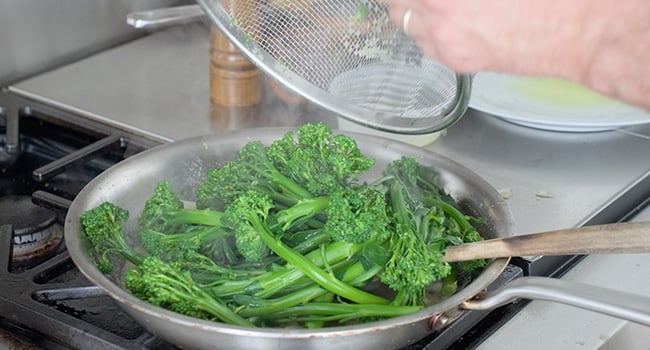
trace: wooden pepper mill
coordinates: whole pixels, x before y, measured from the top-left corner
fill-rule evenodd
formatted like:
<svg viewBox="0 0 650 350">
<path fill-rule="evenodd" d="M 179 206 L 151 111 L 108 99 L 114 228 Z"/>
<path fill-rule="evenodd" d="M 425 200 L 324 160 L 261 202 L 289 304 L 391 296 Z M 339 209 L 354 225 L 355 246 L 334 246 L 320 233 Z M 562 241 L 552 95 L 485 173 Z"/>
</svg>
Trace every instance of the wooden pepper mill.
<svg viewBox="0 0 650 350">
<path fill-rule="evenodd" d="M 211 115 L 213 131 L 222 132 L 260 125 L 259 124 L 261 116 L 260 109 L 263 94 L 262 77 L 261 73 L 257 67 L 245 57 L 241 53 L 233 44 L 216 26 L 211 26 L 210 57 L 210 87 Z"/>
</svg>

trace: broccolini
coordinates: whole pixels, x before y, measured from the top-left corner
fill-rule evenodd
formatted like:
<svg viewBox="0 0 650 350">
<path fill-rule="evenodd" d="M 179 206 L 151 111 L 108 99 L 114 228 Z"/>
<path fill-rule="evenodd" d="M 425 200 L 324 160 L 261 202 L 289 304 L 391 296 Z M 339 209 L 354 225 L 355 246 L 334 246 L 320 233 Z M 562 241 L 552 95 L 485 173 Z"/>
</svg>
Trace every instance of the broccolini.
<svg viewBox="0 0 650 350">
<path fill-rule="evenodd" d="M 282 327 L 299 323 L 306 327 L 319 327 L 350 322 L 365 322 L 417 311 L 427 305 L 426 290 L 437 281 L 442 281 L 442 295 L 454 294 L 458 273 L 481 268 L 485 261 L 450 264 L 441 261 L 446 246 L 483 239 L 472 225 L 473 218 L 462 213 L 452 198 L 437 186 L 430 170 L 408 156 L 391 162 L 374 182 L 361 182 L 360 178 L 376 164 L 363 154 L 352 137 L 334 134 L 329 126 L 319 123 L 304 125 L 266 146 L 259 141 L 250 141 L 238 150 L 236 157 L 209 170 L 204 181 L 195 191 L 196 210 L 188 208 L 166 180 L 158 183 L 138 217 L 139 243 L 147 253 L 137 252 L 124 236 L 122 225 L 129 213 L 109 203 L 90 210 L 81 217 L 98 266 L 107 273 L 111 256 L 126 259 L 136 266 L 125 275 L 125 284 L 134 295 L 153 304 L 184 314 L 243 326 Z"/>
</svg>

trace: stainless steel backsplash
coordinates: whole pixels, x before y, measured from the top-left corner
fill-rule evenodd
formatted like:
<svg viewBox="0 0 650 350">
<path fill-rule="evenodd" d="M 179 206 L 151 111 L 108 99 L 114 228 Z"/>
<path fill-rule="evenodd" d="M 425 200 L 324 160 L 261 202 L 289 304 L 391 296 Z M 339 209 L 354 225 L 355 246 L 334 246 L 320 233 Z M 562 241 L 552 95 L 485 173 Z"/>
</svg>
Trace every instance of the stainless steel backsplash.
<svg viewBox="0 0 650 350">
<path fill-rule="evenodd" d="M 125 18 L 128 13 L 136 11 L 168 6 L 180 2 L 169 0 L 0 0 L 0 87 L 84 57 L 144 34 L 127 25 Z"/>
</svg>

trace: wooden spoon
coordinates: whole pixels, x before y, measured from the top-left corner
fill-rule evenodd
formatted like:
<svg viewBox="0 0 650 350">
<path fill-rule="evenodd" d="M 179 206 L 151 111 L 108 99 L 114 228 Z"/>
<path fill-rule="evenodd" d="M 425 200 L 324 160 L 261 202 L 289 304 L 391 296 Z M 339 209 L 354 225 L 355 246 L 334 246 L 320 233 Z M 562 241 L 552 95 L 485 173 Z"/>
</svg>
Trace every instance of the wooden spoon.
<svg viewBox="0 0 650 350">
<path fill-rule="evenodd" d="M 447 247 L 445 253 L 444 260 L 450 262 L 519 256 L 608 254 L 617 253 L 650 253 L 650 222 L 631 222 L 612 224 L 588 226 L 579 228 L 558 230 L 493 239 Z"/>
</svg>

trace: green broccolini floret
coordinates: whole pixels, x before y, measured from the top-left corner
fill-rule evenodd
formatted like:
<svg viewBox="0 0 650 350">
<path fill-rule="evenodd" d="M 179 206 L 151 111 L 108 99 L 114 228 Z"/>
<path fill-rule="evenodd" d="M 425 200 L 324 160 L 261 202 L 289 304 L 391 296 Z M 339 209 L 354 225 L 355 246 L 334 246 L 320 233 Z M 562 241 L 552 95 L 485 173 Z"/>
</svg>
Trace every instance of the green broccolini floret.
<svg viewBox="0 0 650 350">
<path fill-rule="evenodd" d="M 135 296 L 152 304 L 186 315 L 207 319 L 213 319 L 236 325 L 254 327 L 252 323 L 238 315 L 228 307 L 210 295 L 193 280 L 189 272 L 183 270 L 179 263 L 167 263 L 154 256 L 147 256 L 138 267 L 127 272 L 125 279 L 126 286 Z"/>
<path fill-rule="evenodd" d="M 373 184 L 388 189 L 395 227 L 391 245 L 392 256 L 387 265 L 386 269 L 381 276 L 382 281 L 398 292 L 397 302 L 409 305 L 416 305 L 424 302 L 425 291 L 427 286 L 434 281 L 443 279 L 452 274 L 454 266 L 442 261 L 444 250 L 450 244 L 455 245 L 481 239 L 480 235 L 469 222 L 470 217 L 464 215 L 456 208 L 453 198 L 436 186 L 431 176 L 431 171 L 425 168 L 412 157 L 403 157 L 389 164 L 383 173 L 383 177 Z M 458 264 L 463 269 L 474 269 L 484 266 L 485 261 L 475 261 L 468 264 Z"/>
<path fill-rule="evenodd" d="M 136 265 L 139 264 L 143 257 L 140 253 L 135 250 L 125 237 L 122 225 L 128 220 L 129 215 L 128 211 L 114 204 L 108 202 L 104 202 L 92 209 L 85 211 L 81 216 L 81 221 L 84 232 L 90 243 L 91 255 L 96 258 L 97 267 L 104 273 L 110 273 L 112 269 L 112 264 L 110 258 L 111 255 L 121 257 Z"/>
<path fill-rule="evenodd" d="M 427 214 L 418 216 L 418 226 L 425 241 L 432 250 L 443 251 L 449 245 L 456 245 L 483 240 L 483 238 L 469 221 L 480 221 L 472 216 L 463 214 L 457 206 L 456 201 L 435 184 L 431 176 L 431 171 L 425 168 L 412 157 L 404 157 L 391 163 L 384 174 L 392 174 L 397 178 L 401 179 L 408 194 L 416 201 L 420 202 L 424 208 L 419 211 Z M 486 260 L 481 259 L 454 264 L 466 272 L 477 270 L 483 267 L 487 264 Z"/>
<path fill-rule="evenodd" d="M 157 183 L 153 194 L 146 202 L 143 210 L 138 218 L 139 226 L 149 228 L 157 231 L 166 233 L 177 232 L 183 232 L 188 226 L 193 224 L 200 225 L 222 227 L 222 221 L 223 213 L 219 211 L 208 209 L 186 209 L 183 203 L 172 189 L 169 181 L 162 181 Z"/>
<path fill-rule="evenodd" d="M 275 218 L 283 230 L 288 231 L 308 220 L 312 220 L 320 214 L 323 224 L 320 233 L 333 240 L 360 244 L 371 241 L 385 241 L 390 235 L 388 228 L 390 219 L 387 214 L 386 207 L 385 195 L 375 188 L 365 185 L 351 184 L 345 187 L 341 186 L 332 191 L 329 196 L 323 196 L 302 200 L 291 207 L 277 211 Z"/>
<path fill-rule="evenodd" d="M 433 250 L 427 245 L 417 227 L 417 220 L 414 214 L 414 208 L 409 206 L 405 197 L 406 193 L 403 183 L 396 181 L 392 184 L 389 192 L 392 212 L 394 219 L 393 234 L 390 240 L 389 250 L 391 257 L 387 263 L 385 269 L 380 276 L 382 282 L 398 293 L 394 303 L 398 305 L 424 305 L 426 288 L 432 283 L 447 276 L 451 271 L 451 265 L 442 261 L 443 251 Z"/>
<path fill-rule="evenodd" d="M 153 195 L 146 201 L 145 206 L 139 218 L 139 236 L 142 247 L 150 254 L 158 257 L 165 261 L 178 263 L 196 279 L 203 281 L 212 281 L 228 278 L 245 278 L 259 275 L 264 271 L 263 266 L 241 266 L 233 267 L 221 263 L 233 264 L 241 259 L 233 250 L 229 241 L 235 233 L 224 223 L 224 213 L 210 209 L 185 209 L 183 203 L 172 189 L 169 182 L 161 181 L 156 186 Z"/>
<path fill-rule="evenodd" d="M 301 200 L 317 196 L 329 195 L 333 190 L 346 185 L 360 174 L 373 166 L 374 160 L 368 158 L 360 151 L 355 140 L 345 135 L 333 135 L 331 127 L 323 123 L 304 125 L 298 128 L 297 133 L 287 132 L 281 139 L 274 141 L 268 148 L 258 141 L 251 141 L 238 150 L 237 158 L 226 162 L 223 166 L 210 169 L 204 183 L 196 191 L 198 208 L 224 209 L 237 197 L 248 190 L 254 190 L 269 195 L 273 200 L 286 206 L 290 206 Z"/>
<path fill-rule="evenodd" d="M 214 260 L 233 262 L 235 258 L 230 256 L 227 245 L 221 242 L 233 234 L 223 223 L 224 212 L 208 209 L 185 209 L 183 203 L 172 189 L 168 180 L 157 183 L 153 194 L 147 201 L 138 219 L 140 240 L 141 244 L 146 251 L 167 261 L 175 261 L 186 260 L 204 263 L 208 255 Z"/>
<path fill-rule="evenodd" d="M 146 201 L 143 210 L 138 217 L 138 223 L 140 227 L 147 227 L 162 232 L 180 232 L 185 228 L 185 224 L 176 222 L 169 217 L 167 213 L 178 211 L 184 209 L 184 204 L 171 189 L 169 181 L 162 181 L 156 185 L 153 195 Z"/>
<path fill-rule="evenodd" d="M 272 198 L 287 205 L 291 205 L 301 199 L 313 197 L 313 195 L 302 186 L 280 172 L 269 159 L 266 152 L 266 148 L 260 141 L 251 141 L 238 150 L 237 159 L 226 162 L 223 166 L 210 169 L 204 182 L 196 189 L 197 207 L 219 209 L 227 207 L 232 201 L 242 194 L 250 190 L 255 190 L 268 195 Z"/>
<path fill-rule="evenodd" d="M 384 241 L 390 237 L 389 224 L 390 220 L 387 213 L 387 208 L 384 194 L 376 189 L 365 185 L 354 185 L 332 192 L 330 199 L 330 204 L 326 211 L 327 219 L 323 231 L 331 236 L 334 241 L 341 241 L 360 244 L 372 241 L 379 242 Z"/>
<path fill-rule="evenodd" d="M 139 232 L 140 242 L 143 248 L 150 254 L 158 256 L 167 261 L 174 260 L 180 260 L 188 258 L 188 253 L 199 252 L 213 240 L 222 238 L 232 234 L 219 227 L 205 227 L 193 226 L 186 231 L 177 233 L 166 233 L 158 231 L 145 227 L 140 228 Z"/>
<path fill-rule="evenodd" d="M 303 184 L 306 189 L 315 196 L 324 196 L 356 179 L 358 175 L 371 168 L 374 164 L 374 160 L 367 158 L 360 150 L 355 140 L 348 136 L 341 134 L 334 135 L 331 128 L 326 123 L 307 123 L 298 128 L 297 133 L 288 132 L 281 139 L 274 141 L 268 149 L 268 157 L 278 169 L 298 183 Z"/>
<path fill-rule="evenodd" d="M 140 230 L 140 243 L 151 256 L 155 256 L 167 262 L 174 262 L 179 264 L 185 270 L 191 272 L 194 278 L 201 281 L 212 281 L 224 278 L 241 278 L 259 275 L 265 270 L 256 266 L 236 268 L 227 265 L 223 266 L 217 263 L 215 260 L 200 252 L 206 250 L 211 244 L 206 245 L 206 241 L 202 241 L 200 237 L 202 233 L 189 232 L 176 234 L 165 234 L 145 228 Z M 215 240 L 214 233 L 207 231 L 211 238 L 213 244 Z M 239 258 L 233 257 L 233 261 Z"/>
<path fill-rule="evenodd" d="M 452 197 L 435 184 L 435 173 L 430 169 L 423 167 L 414 157 L 402 157 L 388 165 L 384 173 L 384 177 L 374 184 L 389 184 L 395 181 L 402 182 L 408 203 L 413 206 L 412 211 L 417 214 L 418 220 L 417 224 L 427 243 L 432 244 L 442 240 L 446 244 L 458 244 L 476 241 L 483 239 L 470 221 L 480 221 L 472 216 L 463 214 Z"/>
</svg>

